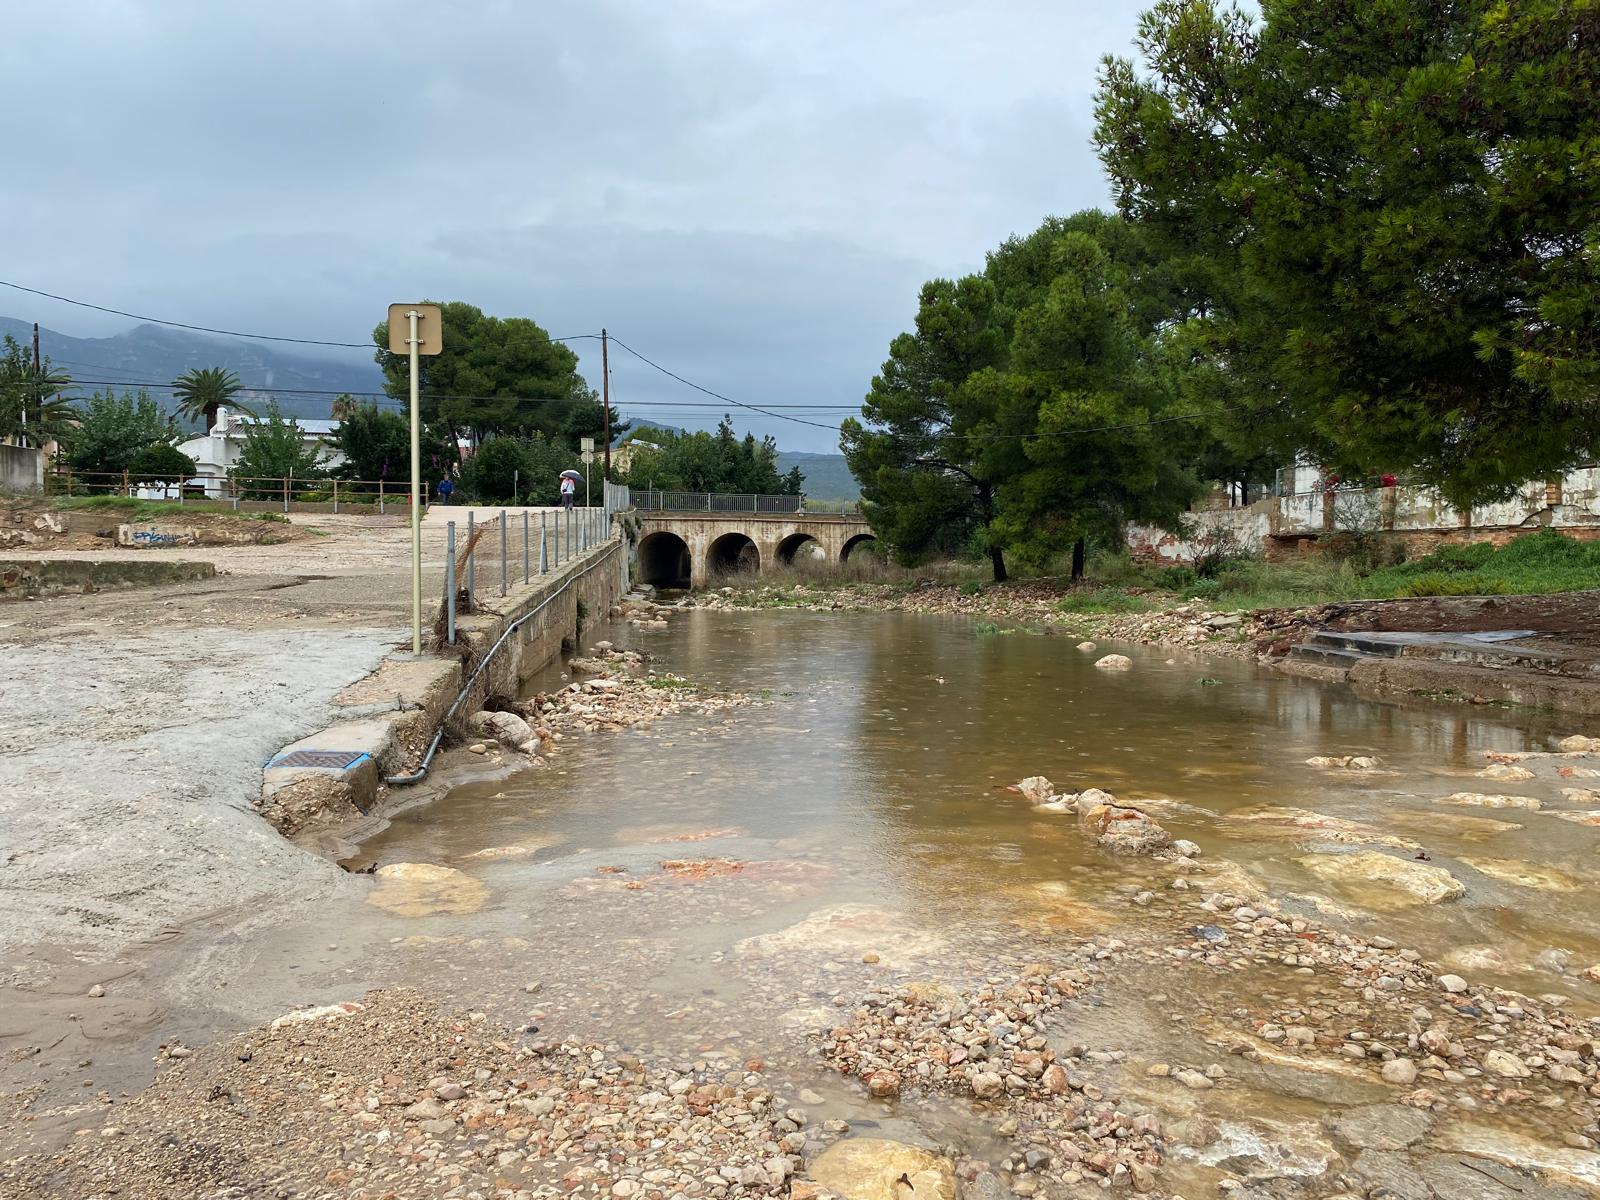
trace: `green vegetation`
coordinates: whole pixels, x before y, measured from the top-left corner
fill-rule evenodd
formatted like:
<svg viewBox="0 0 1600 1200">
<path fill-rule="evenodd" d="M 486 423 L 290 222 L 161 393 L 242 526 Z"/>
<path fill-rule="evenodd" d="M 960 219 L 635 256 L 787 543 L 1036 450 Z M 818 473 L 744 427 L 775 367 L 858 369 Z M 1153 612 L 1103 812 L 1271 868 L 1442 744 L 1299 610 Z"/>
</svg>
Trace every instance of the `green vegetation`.
<svg viewBox="0 0 1600 1200">
<path fill-rule="evenodd" d="M 7 334 L 3 340 L 3 352 L 0 356 L 0 438 L 21 445 L 39 446 L 62 436 L 74 414 L 69 402 L 61 398 L 60 392 L 70 381 L 65 374 L 53 369 L 47 356 L 43 358 L 35 371 L 31 353 Z"/>
<path fill-rule="evenodd" d="M 1448 545 L 1412 561 L 1374 568 L 1360 555 L 1340 558 L 1328 553 L 1303 560 L 1271 563 L 1255 559 L 1237 559 L 1223 564 L 1212 577 L 1200 577 L 1184 569 L 1147 567 L 1108 557 L 1095 559 L 1092 572 L 1103 585 L 1099 590 L 1076 594 L 1061 603 L 1064 611 L 1138 611 L 1115 607 L 1114 596 L 1149 607 L 1151 598 L 1199 600 L 1219 610 L 1302 606 L 1346 600 L 1469 595 L 1542 594 L 1600 588 L 1600 543 L 1580 541 L 1550 530 L 1519 536 L 1501 548 L 1485 543 L 1462 546 Z"/>
<path fill-rule="evenodd" d="M 176 425 L 144 390 L 117 395 L 109 387 L 103 392 L 96 392 L 81 403 L 76 426 L 69 431 L 65 461 L 73 472 L 85 476 L 80 485 L 89 491 L 120 489 L 121 479 L 112 477 L 134 471 L 134 462 L 143 454 L 147 462 L 165 461 L 160 471 L 172 470 L 170 458 L 152 447 L 172 447 L 180 435 Z M 152 459 L 152 454 L 161 454 L 161 460 Z"/>
<path fill-rule="evenodd" d="M 1507 495 L 1523 482 L 1583 460 L 1600 445 L 1595 388 L 1600 379 L 1600 348 L 1590 336 L 1600 288 L 1590 257 L 1600 177 L 1584 169 L 1600 127 L 1590 95 L 1600 64 L 1591 4 L 1574 0 L 1357 3 L 1275 0 L 1257 17 L 1213 0 L 1160 0 L 1140 21 L 1137 61 L 1109 59 L 1102 73 L 1096 140 L 1120 209 L 1183 274 L 1182 336 L 1190 361 L 1226 378 L 1219 392 L 1247 402 L 1232 427 L 1257 445 L 1304 452 L 1346 477 L 1405 469 L 1415 481 L 1437 485 L 1454 505 Z"/>
<path fill-rule="evenodd" d="M 774 494 L 799 495 L 805 479 L 798 466 L 781 475 L 778 470 L 778 450 L 771 436 L 759 442 L 749 433 L 742 440 L 736 437 L 729 417 L 724 415 L 715 433 L 700 431 L 680 433 L 669 430 L 649 429 L 648 441 L 660 449 L 635 448 L 624 482 L 633 488 L 673 491 L 701 491 L 746 494 Z"/>
<path fill-rule="evenodd" d="M 113 512 L 133 520 L 146 520 L 206 513 L 221 514 L 262 521 L 288 523 L 288 518 L 281 513 L 265 512 L 234 512 L 231 506 L 210 501 L 147 500 L 107 494 L 51 497 L 50 503 L 55 509 L 81 511 L 85 510 Z"/>
<path fill-rule="evenodd" d="M 203 430 L 208 432 L 216 425 L 220 407 L 227 404 L 247 416 L 256 416 L 255 411 L 234 399 L 243 388 L 237 374 L 222 367 L 192 368 L 174 380 L 175 416 L 193 422 L 199 422 Z"/>
<path fill-rule="evenodd" d="M 1118 210 L 1054 218 L 993 250 L 982 273 L 924 284 L 911 330 L 899 336 L 840 442 L 874 528 L 904 566 L 945 558 L 987 559 L 997 581 L 1014 565 L 1035 574 L 1069 551 L 1077 579 L 1086 544 L 1114 545 L 1128 519 L 1170 528 L 1207 481 L 1265 482 L 1276 466 L 1304 460 L 1345 480 L 1404 474 L 1408 482 L 1437 487 L 1454 508 L 1497 498 L 1600 454 L 1600 343 L 1592 335 L 1600 292 L 1593 256 L 1600 173 L 1588 168 L 1600 135 L 1600 109 L 1589 100 L 1600 59 L 1588 0 L 1349 3 L 1279 0 L 1248 10 L 1223 0 L 1157 0 L 1141 21 L 1132 58 L 1105 60 L 1097 100 L 1095 140 Z M 1206 599 L 1514 587 L 1515 581 L 1423 571 L 1385 579 L 1379 560 L 1312 567 L 1220 570 L 1230 556 L 1219 551 L 1192 585 Z"/>
<path fill-rule="evenodd" d="M 559 503 L 559 482 L 561 472 L 568 469 L 582 470 L 583 466 L 575 452 L 538 434 L 526 438 L 502 434 L 485 442 L 467 460 L 461 472 L 461 487 L 468 498 L 487 503 L 509 502 L 551 505 Z M 598 466 L 590 466 L 594 491 L 599 491 L 600 470 Z M 580 483 L 577 500 L 583 501 L 583 490 Z"/>
<path fill-rule="evenodd" d="M 272 499 L 283 495 L 281 480 L 308 481 L 328 478 L 328 470 L 324 462 L 322 449 L 316 443 L 307 441 L 303 430 L 293 418 L 284 418 L 275 402 L 269 404 L 265 417 L 249 425 L 239 459 L 229 473 L 240 497 Z"/>
<path fill-rule="evenodd" d="M 410 440 L 408 419 L 398 413 L 380 410 L 375 403 L 357 404 L 352 397 L 342 396 L 334 401 L 334 412 L 341 422 L 333 443 L 346 459 L 334 472 L 339 478 L 365 481 L 390 480 L 410 482 Z M 425 425 L 419 435 L 419 446 L 424 485 L 427 489 L 454 465 L 456 457 L 452 443 L 444 430 L 437 425 Z"/>
<path fill-rule="evenodd" d="M 453 443 L 457 435 L 468 436 L 477 445 L 496 435 L 542 436 L 551 443 L 576 448 L 580 436 L 601 437 L 605 414 L 597 396 L 578 373 L 578 356 L 530 318 L 488 316 L 471 304 L 455 301 L 441 304 L 443 353 L 420 359 L 419 397 L 422 420 L 443 425 Z M 389 353 L 387 322 L 374 328 L 375 359 L 383 371 L 387 394 L 400 400 L 409 396 L 408 357 Z M 612 413 L 611 427 L 613 438 L 628 427 Z"/>
</svg>

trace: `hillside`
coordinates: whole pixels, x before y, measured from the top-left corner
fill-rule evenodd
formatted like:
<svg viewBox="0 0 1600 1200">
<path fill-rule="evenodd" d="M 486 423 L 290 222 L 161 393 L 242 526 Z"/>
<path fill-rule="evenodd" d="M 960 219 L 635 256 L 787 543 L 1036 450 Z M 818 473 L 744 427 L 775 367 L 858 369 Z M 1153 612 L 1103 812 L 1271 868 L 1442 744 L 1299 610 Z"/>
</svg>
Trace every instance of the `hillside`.
<svg viewBox="0 0 1600 1200">
<path fill-rule="evenodd" d="M 81 384 L 74 393 L 87 394 L 106 382 L 136 390 L 138 383 L 166 384 L 189 369 L 218 366 L 233 370 L 258 400 L 270 389 L 340 392 L 380 392 L 383 379 L 370 353 L 355 350 L 333 351 L 342 357 L 326 358 L 284 350 L 271 345 L 217 337 L 146 324 L 105 338 L 78 338 L 41 327 L 41 353 Z M 289 416 L 327 418 L 332 395 L 298 396 L 275 392 L 281 409 Z M 32 323 L 0 316 L 0 335 L 8 334 L 24 345 L 31 344 Z M 152 397 L 170 409 L 171 392 L 152 389 Z"/>
<path fill-rule="evenodd" d="M 780 451 L 778 458 L 778 470 L 783 473 L 796 466 L 805 477 L 805 495 L 824 500 L 854 500 L 860 497 L 859 485 L 849 471 L 843 456 L 838 454 Z"/>
</svg>

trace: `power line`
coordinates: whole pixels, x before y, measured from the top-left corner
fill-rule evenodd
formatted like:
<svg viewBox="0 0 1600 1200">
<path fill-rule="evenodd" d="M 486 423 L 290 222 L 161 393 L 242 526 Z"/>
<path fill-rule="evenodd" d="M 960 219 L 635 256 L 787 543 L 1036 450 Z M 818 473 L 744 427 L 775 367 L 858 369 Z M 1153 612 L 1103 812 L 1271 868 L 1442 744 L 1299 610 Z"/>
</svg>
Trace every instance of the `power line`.
<svg viewBox="0 0 1600 1200">
<path fill-rule="evenodd" d="M 293 337 L 215 328 L 140 314 L 88 302 L 52 293 L 0 279 L 1 286 L 75 306 L 147 323 L 229 337 L 284 343 L 370 350 L 378 348 L 374 342 L 349 342 Z M 553 342 L 563 342 L 589 339 L 598 340 L 598 334 L 581 334 L 547 339 Z"/>
<path fill-rule="evenodd" d="M 644 356 L 613 335 L 610 340 L 632 355 L 661 373 L 695 390 L 728 404 L 774 418 L 828 430 L 835 433 L 839 432 L 839 427 L 784 414 L 736 400 L 686 379 Z"/>
</svg>

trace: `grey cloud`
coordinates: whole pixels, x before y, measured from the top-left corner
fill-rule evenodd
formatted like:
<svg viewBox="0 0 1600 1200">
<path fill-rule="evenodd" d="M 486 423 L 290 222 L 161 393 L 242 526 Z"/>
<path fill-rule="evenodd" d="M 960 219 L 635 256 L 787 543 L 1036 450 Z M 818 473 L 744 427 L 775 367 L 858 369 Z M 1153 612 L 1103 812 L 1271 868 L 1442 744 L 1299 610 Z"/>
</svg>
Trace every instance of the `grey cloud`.
<svg viewBox="0 0 1600 1200">
<path fill-rule="evenodd" d="M 608 325 L 682 373 L 751 402 L 858 401 L 894 333 L 908 324 L 921 280 L 977 268 L 986 249 L 1045 216 L 1107 201 L 1089 141 L 1096 60 L 1129 46 L 1140 3 L 735 1 L 566 4 L 439 0 L 400 29 L 401 8 L 368 0 L 288 0 L 265 6 L 194 0 L 82 0 L 11 12 L 0 61 L 8 110 L 22 115 L 39 167 L 0 178 L 0 210 L 11 233 L 7 271 L 21 283 L 179 319 L 311 336 L 363 336 L 389 299 L 420 295 L 468 299 L 491 311 L 532 315 L 557 334 Z M 119 323 L 6 298 L 0 312 L 43 320 L 68 332 L 109 333 Z M 616 363 L 621 398 L 696 398 L 668 380 L 625 377 Z M 827 448 L 824 432 L 757 422 L 796 448 Z"/>
</svg>

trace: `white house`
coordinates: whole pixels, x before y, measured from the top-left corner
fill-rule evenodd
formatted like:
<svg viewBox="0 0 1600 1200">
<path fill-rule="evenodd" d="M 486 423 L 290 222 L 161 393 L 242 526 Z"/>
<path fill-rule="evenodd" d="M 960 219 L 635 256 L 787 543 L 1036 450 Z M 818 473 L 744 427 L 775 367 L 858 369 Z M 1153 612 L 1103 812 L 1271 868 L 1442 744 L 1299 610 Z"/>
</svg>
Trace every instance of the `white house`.
<svg viewBox="0 0 1600 1200">
<path fill-rule="evenodd" d="M 179 445 L 179 451 L 197 461 L 197 473 L 189 485 L 203 487 L 207 496 L 220 497 L 226 494 L 226 480 L 229 470 L 236 465 L 244 446 L 247 430 L 261 420 L 229 410 L 226 406 L 219 408 L 217 422 L 210 432 L 192 437 Z M 339 427 L 339 421 L 295 418 L 304 441 L 321 449 L 323 463 L 330 467 L 341 465 L 346 460 L 331 442 Z"/>
</svg>

